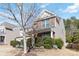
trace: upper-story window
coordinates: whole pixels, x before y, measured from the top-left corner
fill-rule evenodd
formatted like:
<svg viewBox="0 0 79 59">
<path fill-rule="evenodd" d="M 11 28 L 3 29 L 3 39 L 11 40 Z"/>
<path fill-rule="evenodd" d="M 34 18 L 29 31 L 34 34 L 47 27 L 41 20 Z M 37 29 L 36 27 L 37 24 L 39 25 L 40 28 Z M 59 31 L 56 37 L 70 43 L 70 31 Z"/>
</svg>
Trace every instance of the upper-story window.
<svg viewBox="0 0 79 59">
<path fill-rule="evenodd" d="M 0 34 L 4 34 L 4 29 L 0 29 Z"/>
<path fill-rule="evenodd" d="M 47 19 L 43 21 L 43 27 L 45 28 L 49 28 L 49 19 L 48 21 Z"/>
<path fill-rule="evenodd" d="M 12 29 L 8 28 L 6 28 L 6 30 L 13 31 Z"/>
</svg>

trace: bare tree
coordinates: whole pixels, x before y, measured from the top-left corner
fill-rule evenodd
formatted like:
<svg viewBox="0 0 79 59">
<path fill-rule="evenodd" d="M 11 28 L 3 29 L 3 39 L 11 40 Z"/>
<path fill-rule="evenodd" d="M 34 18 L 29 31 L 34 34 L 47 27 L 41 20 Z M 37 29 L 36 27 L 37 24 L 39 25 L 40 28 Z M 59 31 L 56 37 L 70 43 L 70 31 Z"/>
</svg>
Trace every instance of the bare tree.
<svg viewBox="0 0 79 59">
<path fill-rule="evenodd" d="M 22 30 L 23 31 L 23 35 L 24 47 L 24 53 L 27 53 L 27 46 L 26 41 L 27 43 L 26 36 L 26 26 L 29 20 L 34 20 L 34 19 L 37 15 L 36 14 L 39 9 L 37 11 L 36 8 L 36 4 L 27 4 L 20 3 L 16 4 L 0 4 L 0 10 L 1 8 L 4 12 L 4 10 L 7 12 L 0 13 L 0 16 L 8 19 L 16 22 Z"/>
</svg>

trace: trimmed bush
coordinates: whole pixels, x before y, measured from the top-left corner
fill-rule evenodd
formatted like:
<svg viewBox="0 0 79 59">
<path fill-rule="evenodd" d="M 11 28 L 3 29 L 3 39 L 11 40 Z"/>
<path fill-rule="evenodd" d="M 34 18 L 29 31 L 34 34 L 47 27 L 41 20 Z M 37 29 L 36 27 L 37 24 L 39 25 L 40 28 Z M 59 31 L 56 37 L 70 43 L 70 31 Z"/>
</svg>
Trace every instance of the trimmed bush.
<svg viewBox="0 0 79 59">
<path fill-rule="evenodd" d="M 50 44 L 44 44 L 44 48 L 49 49 L 51 49 L 52 48 Z"/>
<path fill-rule="evenodd" d="M 38 37 L 36 37 L 35 40 L 35 46 L 38 47 L 44 46 L 43 45 L 43 43 L 42 38 Z"/>
<path fill-rule="evenodd" d="M 52 45 L 53 41 L 51 37 L 47 36 L 43 38 L 43 42 L 44 44 L 48 44 Z"/>
<path fill-rule="evenodd" d="M 20 42 L 15 40 L 12 40 L 10 43 L 11 46 L 16 47 L 18 44 L 20 47 Z"/>
<path fill-rule="evenodd" d="M 19 41 L 21 42 L 14 40 L 13 39 L 10 43 L 11 46 L 15 47 L 19 47 L 24 46 L 23 40 Z M 27 41 L 27 47 L 32 47 L 32 42 L 30 37 Z"/>
<path fill-rule="evenodd" d="M 47 40 L 46 39 L 50 40 L 52 38 L 50 36 L 47 36 L 43 37 L 43 40 Z"/>
<path fill-rule="evenodd" d="M 52 48 L 53 43 L 51 37 L 47 36 L 43 38 L 43 44 L 44 48 L 48 49 Z"/>
<path fill-rule="evenodd" d="M 46 39 L 42 42 L 44 42 L 44 44 L 48 44 L 52 46 L 52 40 L 50 39 Z"/>
<path fill-rule="evenodd" d="M 39 42 L 35 44 L 36 47 L 40 47 L 44 44 L 41 42 Z"/>
<path fill-rule="evenodd" d="M 38 47 L 45 46 L 46 48 L 46 45 L 50 45 L 51 49 L 52 48 L 53 42 L 51 41 L 53 41 L 50 36 L 43 36 L 45 37 L 40 38 L 42 37 L 36 37 L 35 40 L 35 46 Z"/>
<path fill-rule="evenodd" d="M 58 48 L 61 49 L 63 45 L 63 41 L 59 38 L 57 39 L 55 39 L 55 46 L 56 44 Z"/>
</svg>

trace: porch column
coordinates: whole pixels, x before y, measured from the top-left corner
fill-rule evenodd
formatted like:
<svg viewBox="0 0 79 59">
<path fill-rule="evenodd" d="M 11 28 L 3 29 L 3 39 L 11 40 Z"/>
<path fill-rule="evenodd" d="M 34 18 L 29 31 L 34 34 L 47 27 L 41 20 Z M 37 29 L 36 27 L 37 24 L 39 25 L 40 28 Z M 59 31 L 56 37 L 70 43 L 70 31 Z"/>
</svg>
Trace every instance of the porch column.
<svg viewBox="0 0 79 59">
<path fill-rule="evenodd" d="M 6 37 L 6 35 L 4 39 L 4 44 L 8 44 Z"/>
<path fill-rule="evenodd" d="M 53 38 L 53 31 L 51 29 L 51 38 Z"/>
<path fill-rule="evenodd" d="M 7 37 L 6 30 L 4 27 L 4 44 L 9 44 L 10 46 L 10 42 L 7 41 Z"/>
<path fill-rule="evenodd" d="M 55 29 L 54 30 L 55 26 L 54 25 L 50 25 L 51 29 L 51 38 L 54 38 L 53 32 Z"/>
<path fill-rule="evenodd" d="M 34 34 L 32 34 L 32 47 L 34 48 L 35 41 Z"/>
<path fill-rule="evenodd" d="M 54 28 L 51 28 L 51 38 L 54 38 L 53 34 Z"/>
</svg>

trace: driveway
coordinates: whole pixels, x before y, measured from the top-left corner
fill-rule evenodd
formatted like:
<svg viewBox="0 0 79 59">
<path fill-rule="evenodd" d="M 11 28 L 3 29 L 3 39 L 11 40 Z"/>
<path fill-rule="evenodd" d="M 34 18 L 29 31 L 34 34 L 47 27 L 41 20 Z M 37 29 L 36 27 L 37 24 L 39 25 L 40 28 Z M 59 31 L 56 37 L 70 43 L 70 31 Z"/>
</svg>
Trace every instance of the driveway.
<svg viewBox="0 0 79 59">
<path fill-rule="evenodd" d="M 16 49 L 9 45 L 0 45 L 0 56 L 13 56 L 17 53 L 17 49 Z"/>
</svg>

